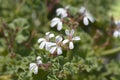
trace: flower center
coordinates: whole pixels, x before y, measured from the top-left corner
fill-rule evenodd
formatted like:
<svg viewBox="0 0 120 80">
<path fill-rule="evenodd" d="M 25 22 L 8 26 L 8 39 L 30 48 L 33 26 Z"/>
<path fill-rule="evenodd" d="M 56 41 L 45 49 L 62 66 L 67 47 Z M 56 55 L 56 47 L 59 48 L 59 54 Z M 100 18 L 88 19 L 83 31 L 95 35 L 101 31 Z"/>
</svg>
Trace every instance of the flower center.
<svg viewBox="0 0 120 80">
<path fill-rule="evenodd" d="M 73 36 L 70 34 L 68 37 L 69 41 L 72 41 Z"/>
</svg>

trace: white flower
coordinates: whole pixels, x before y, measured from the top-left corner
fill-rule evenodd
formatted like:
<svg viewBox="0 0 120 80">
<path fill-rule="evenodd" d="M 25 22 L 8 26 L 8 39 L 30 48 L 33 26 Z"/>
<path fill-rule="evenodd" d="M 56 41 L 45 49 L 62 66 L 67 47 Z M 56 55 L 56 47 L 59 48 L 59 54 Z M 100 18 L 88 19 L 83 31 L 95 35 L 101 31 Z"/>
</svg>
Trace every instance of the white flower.
<svg viewBox="0 0 120 80">
<path fill-rule="evenodd" d="M 80 40 L 80 37 L 79 36 L 73 37 L 74 32 L 73 28 L 71 31 L 67 30 L 65 30 L 65 32 L 68 37 L 68 39 L 65 39 L 63 42 L 63 44 L 69 43 L 69 48 L 71 49 L 75 48 L 74 47 L 73 41 L 76 40 Z"/>
<path fill-rule="evenodd" d="M 42 64 L 42 61 L 40 56 L 39 55 L 36 59 L 36 61 L 38 65 Z"/>
<path fill-rule="evenodd" d="M 61 45 L 62 40 L 63 40 L 61 36 L 56 36 L 56 40 L 55 38 L 56 43 L 53 43 L 51 49 L 50 48 L 50 53 L 53 54 L 56 52 L 57 52 L 57 56 L 58 55 L 62 54 L 62 50 Z"/>
<path fill-rule="evenodd" d="M 54 34 L 49 33 L 51 32 L 46 32 L 46 37 L 44 38 L 40 38 L 38 39 L 38 43 L 41 43 L 39 47 L 41 49 L 43 49 L 45 47 L 46 50 L 49 50 L 50 48 L 50 44 L 49 39 L 55 36 L 54 35 Z"/>
<path fill-rule="evenodd" d="M 61 18 L 64 18 L 68 16 L 66 9 L 62 8 L 59 8 L 56 10 L 57 16 L 61 16 Z"/>
<path fill-rule="evenodd" d="M 89 21 L 87 17 L 85 16 L 83 19 L 83 21 L 84 25 L 88 25 L 89 23 Z"/>
<path fill-rule="evenodd" d="M 120 37 L 120 31 L 116 30 L 113 34 L 114 37 Z"/>
<path fill-rule="evenodd" d="M 57 25 L 57 30 L 60 31 L 61 30 L 63 26 L 62 27 L 63 24 L 61 20 L 61 19 L 55 17 L 55 18 L 52 19 L 50 26 L 53 27 Z"/>
<path fill-rule="evenodd" d="M 38 72 L 38 68 L 41 63 L 42 65 L 41 57 L 39 56 L 38 55 L 36 63 L 30 63 L 29 68 L 30 72 L 31 71 L 35 74 L 39 73 Z"/>
<path fill-rule="evenodd" d="M 35 63 L 30 63 L 30 68 L 29 66 L 30 71 L 33 71 L 35 75 L 36 74 L 38 73 L 38 65 Z"/>
<path fill-rule="evenodd" d="M 84 16 L 83 21 L 84 25 L 88 25 L 89 23 L 89 21 L 93 23 L 95 21 L 91 14 L 89 13 L 85 7 L 81 7 L 79 11 L 80 13 L 84 14 Z"/>
<path fill-rule="evenodd" d="M 84 15 L 83 22 L 86 26 L 87 25 L 89 24 L 89 21 L 93 23 L 94 22 L 94 18 L 88 13 L 87 13 Z"/>
</svg>

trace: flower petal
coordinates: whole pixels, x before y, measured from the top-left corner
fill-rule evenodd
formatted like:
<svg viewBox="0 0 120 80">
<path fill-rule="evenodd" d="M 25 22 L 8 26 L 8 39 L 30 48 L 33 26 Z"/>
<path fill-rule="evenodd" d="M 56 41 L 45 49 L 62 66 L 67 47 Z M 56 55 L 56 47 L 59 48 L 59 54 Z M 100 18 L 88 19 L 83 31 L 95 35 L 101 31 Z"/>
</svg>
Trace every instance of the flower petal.
<svg viewBox="0 0 120 80">
<path fill-rule="evenodd" d="M 38 67 L 37 65 L 34 69 L 34 74 L 37 74 L 38 72 Z"/>
<path fill-rule="evenodd" d="M 57 47 L 53 47 L 50 49 L 50 53 L 53 54 L 56 50 Z"/>
<path fill-rule="evenodd" d="M 45 48 L 46 50 L 50 50 L 50 47 L 54 45 L 55 45 L 55 43 L 47 42 L 46 43 Z"/>
<path fill-rule="evenodd" d="M 65 12 L 60 16 L 63 18 L 67 17 L 68 16 L 67 12 Z"/>
<path fill-rule="evenodd" d="M 69 35 L 69 33 L 70 35 L 69 30 L 66 29 L 65 31 L 66 35 Z"/>
<path fill-rule="evenodd" d="M 60 15 L 63 9 L 62 8 L 58 8 L 56 11 L 58 17 Z"/>
<path fill-rule="evenodd" d="M 114 37 L 119 37 L 120 36 L 120 32 L 116 30 L 113 34 Z"/>
<path fill-rule="evenodd" d="M 49 38 L 51 38 L 55 36 L 54 34 L 49 34 Z"/>
<path fill-rule="evenodd" d="M 62 41 L 64 39 L 62 37 L 58 35 L 57 37 L 56 35 L 56 41 L 57 43 Z"/>
<path fill-rule="evenodd" d="M 31 69 L 29 70 L 34 72 L 34 74 L 36 74 L 38 73 L 38 67 L 36 63 L 30 63 L 29 69 Z"/>
<path fill-rule="evenodd" d="M 61 47 L 57 47 L 57 53 L 58 55 L 62 54 L 62 48 Z"/>
<path fill-rule="evenodd" d="M 50 50 L 50 46 L 46 44 L 45 48 L 47 51 Z"/>
<path fill-rule="evenodd" d="M 32 71 L 36 65 L 36 63 L 30 63 L 29 67 L 30 71 Z"/>
<path fill-rule="evenodd" d="M 57 16 L 61 16 L 61 18 L 67 17 L 67 11 L 63 8 L 59 8 L 56 10 Z"/>
<path fill-rule="evenodd" d="M 56 43 L 51 42 L 47 42 L 47 44 L 49 47 L 54 46 L 56 46 Z"/>
<path fill-rule="evenodd" d="M 80 38 L 81 37 L 77 36 L 73 38 L 71 39 L 73 40 L 80 40 Z"/>
<path fill-rule="evenodd" d="M 41 57 L 39 56 L 35 59 L 37 60 L 41 60 Z"/>
<path fill-rule="evenodd" d="M 74 48 L 73 42 L 70 42 L 69 44 L 69 48 L 72 49 Z"/>
<path fill-rule="evenodd" d="M 57 26 L 57 30 L 60 31 L 61 30 L 63 26 L 62 27 L 62 22 L 59 22 Z"/>
<path fill-rule="evenodd" d="M 80 13 L 84 13 L 86 10 L 87 9 L 83 6 L 82 6 L 79 11 Z"/>
<path fill-rule="evenodd" d="M 91 14 L 87 12 L 86 15 L 89 20 L 93 23 L 95 21 Z"/>
<path fill-rule="evenodd" d="M 88 18 L 86 17 L 84 17 L 83 20 L 84 25 L 88 25 L 89 23 Z"/>
<path fill-rule="evenodd" d="M 56 23 L 58 22 L 51 22 L 50 26 L 53 27 L 58 24 Z"/>
<path fill-rule="evenodd" d="M 44 41 L 40 44 L 39 48 L 42 49 L 43 49 L 46 43 L 46 41 Z"/>
<path fill-rule="evenodd" d="M 39 38 L 38 41 L 38 43 L 42 43 L 40 42 L 45 41 L 45 39 L 43 38 Z"/>
<path fill-rule="evenodd" d="M 51 22 L 50 26 L 53 27 L 59 23 L 60 21 L 60 19 L 58 18 L 53 18 Z"/>
<path fill-rule="evenodd" d="M 43 63 L 42 62 L 41 60 L 37 60 L 37 64 L 39 65 Z"/>
<path fill-rule="evenodd" d="M 45 34 L 47 37 L 50 33 L 51 32 L 46 32 Z"/>
<path fill-rule="evenodd" d="M 68 38 L 67 40 L 66 38 L 63 42 L 63 44 L 65 44 L 69 42 Z"/>
</svg>

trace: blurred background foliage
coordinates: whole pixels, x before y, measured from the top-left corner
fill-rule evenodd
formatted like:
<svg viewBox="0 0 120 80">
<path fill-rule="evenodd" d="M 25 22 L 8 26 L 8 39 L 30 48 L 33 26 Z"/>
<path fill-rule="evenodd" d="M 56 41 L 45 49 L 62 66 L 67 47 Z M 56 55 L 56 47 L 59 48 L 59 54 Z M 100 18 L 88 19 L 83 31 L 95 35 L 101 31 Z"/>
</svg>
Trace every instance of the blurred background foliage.
<svg viewBox="0 0 120 80">
<path fill-rule="evenodd" d="M 112 36 L 115 26 L 114 21 L 120 19 L 120 14 L 119 16 L 120 10 L 120 0 L 0 0 L 0 80 L 120 80 L 120 54 L 119 56 L 120 50 L 120 40 L 119 38 L 115 38 Z M 55 12 L 57 8 L 62 7 L 67 7 L 65 6 L 69 6 L 71 10 L 72 14 L 79 11 L 80 7 L 82 6 L 86 7 L 88 11 L 92 14 L 96 21 L 93 25 L 92 23 L 88 26 L 84 26 L 81 22 L 78 27 L 77 34 L 81 37 L 81 41 L 79 43 L 75 43 L 75 49 L 69 52 L 73 55 L 71 61 L 67 61 L 64 57 L 67 52 L 61 56 L 56 57 L 52 61 L 53 64 L 49 71 L 45 71 L 41 69 L 40 69 L 38 75 L 31 74 L 29 71 L 29 65 L 30 63 L 35 61 L 36 56 L 41 55 L 43 59 L 43 62 L 47 62 L 46 58 L 48 54 L 43 50 L 38 49 L 38 45 L 37 41 L 39 37 L 43 37 L 45 32 L 47 31 L 51 31 L 56 34 L 64 34 L 61 32 L 56 32 L 56 29 L 54 29 L 50 28 L 50 20 L 55 17 L 56 12 Z"/>
</svg>

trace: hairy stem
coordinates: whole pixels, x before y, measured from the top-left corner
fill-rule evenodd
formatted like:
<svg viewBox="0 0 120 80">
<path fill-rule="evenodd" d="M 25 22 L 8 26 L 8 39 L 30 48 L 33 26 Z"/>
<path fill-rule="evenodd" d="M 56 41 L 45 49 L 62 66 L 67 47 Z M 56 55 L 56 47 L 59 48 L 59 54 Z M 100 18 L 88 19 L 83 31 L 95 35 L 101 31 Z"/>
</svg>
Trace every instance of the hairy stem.
<svg viewBox="0 0 120 80">
<path fill-rule="evenodd" d="M 120 47 L 116 48 L 104 51 L 104 52 L 100 55 L 105 56 L 118 53 L 119 51 L 120 53 Z"/>
<path fill-rule="evenodd" d="M 73 55 L 72 54 L 70 50 L 67 51 L 67 56 L 68 60 L 71 60 Z"/>
</svg>

